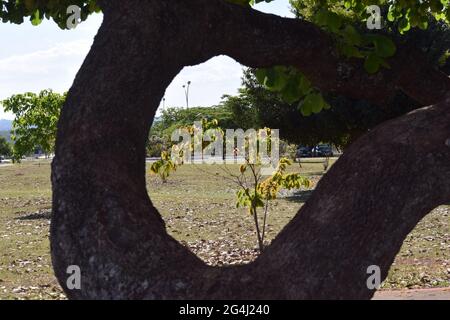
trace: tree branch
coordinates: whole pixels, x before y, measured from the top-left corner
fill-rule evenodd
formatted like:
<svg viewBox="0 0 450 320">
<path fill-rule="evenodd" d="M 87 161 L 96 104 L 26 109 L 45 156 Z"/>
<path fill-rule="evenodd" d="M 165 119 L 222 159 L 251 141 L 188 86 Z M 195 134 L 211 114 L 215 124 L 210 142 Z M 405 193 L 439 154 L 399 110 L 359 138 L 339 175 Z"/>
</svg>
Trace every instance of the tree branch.
<svg viewBox="0 0 450 320">
<path fill-rule="evenodd" d="M 339 56 L 335 44 L 329 35 L 311 23 L 297 19 L 282 18 L 220 1 L 206 1 L 205 8 L 210 18 L 205 31 L 209 36 L 204 48 L 211 48 L 215 54 L 225 54 L 250 67 L 268 67 L 276 65 L 288 65 L 295 66 L 307 76 L 317 87 L 326 92 L 341 94 L 349 97 L 368 100 L 379 105 L 383 105 L 392 98 L 399 89 L 423 105 L 430 105 L 443 100 L 446 93 L 450 91 L 450 78 L 430 65 L 422 54 L 416 49 L 397 44 L 398 49 L 396 55 L 388 60 L 391 69 L 382 69 L 372 76 L 363 69 L 363 59 L 346 59 Z M 211 12 L 208 7 L 213 8 Z"/>
</svg>

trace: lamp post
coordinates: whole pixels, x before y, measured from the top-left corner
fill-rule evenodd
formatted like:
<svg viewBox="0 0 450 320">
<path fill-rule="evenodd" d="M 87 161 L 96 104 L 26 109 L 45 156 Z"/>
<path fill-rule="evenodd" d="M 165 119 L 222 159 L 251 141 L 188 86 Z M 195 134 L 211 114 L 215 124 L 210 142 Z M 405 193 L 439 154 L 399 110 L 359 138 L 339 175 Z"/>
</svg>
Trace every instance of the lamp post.
<svg viewBox="0 0 450 320">
<path fill-rule="evenodd" d="M 163 110 L 165 110 L 165 104 L 166 98 L 164 97 L 162 98 Z"/>
<path fill-rule="evenodd" d="M 189 90 L 191 83 L 191 81 L 187 81 L 187 83 L 186 84 L 182 86 L 184 90 L 186 99 L 186 108 L 189 109 Z"/>
</svg>

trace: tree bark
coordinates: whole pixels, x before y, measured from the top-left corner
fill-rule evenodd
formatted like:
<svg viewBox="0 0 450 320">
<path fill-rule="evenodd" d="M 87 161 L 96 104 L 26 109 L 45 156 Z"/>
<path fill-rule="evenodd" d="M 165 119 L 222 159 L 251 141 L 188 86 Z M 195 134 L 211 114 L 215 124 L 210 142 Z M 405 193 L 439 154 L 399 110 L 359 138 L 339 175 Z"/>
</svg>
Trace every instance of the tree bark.
<svg viewBox="0 0 450 320">
<path fill-rule="evenodd" d="M 384 278 L 403 240 L 421 218 L 437 206 L 450 200 L 450 148 L 444 144 L 450 135 L 449 99 L 444 99 L 450 87 L 448 78 L 432 69 L 405 70 L 400 65 L 374 76 L 364 74 L 358 62 L 339 60 L 327 35 L 309 23 L 259 13 L 220 1 L 201 0 L 102 1 L 104 20 L 92 47 L 69 92 L 59 121 L 55 157 L 52 165 L 53 209 L 51 229 L 51 251 L 55 274 L 70 299 L 204 299 L 333 298 L 370 298 L 373 293 L 366 286 L 366 270 L 369 265 L 379 265 Z M 392 91 L 391 86 L 401 88 L 420 101 L 440 104 L 421 109 L 380 126 L 354 144 L 329 171 L 319 184 L 312 197 L 260 257 L 250 265 L 222 268 L 210 267 L 166 233 L 163 220 L 150 201 L 145 185 L 145 145 L 152 119 L 167 86 L 184 66 L 197 64 L 219 54 L 226 54 L 251 67 L 291 64 L 298 67 L 323 89 L 380 102 Z M 67 289 L 67 268 L 70 264 L 81 267 L 81 290 Z M 343 78 L 343 69 L 351 78 Z M 377 95 L 366 88 L 379 90 Z"/>
</svg>

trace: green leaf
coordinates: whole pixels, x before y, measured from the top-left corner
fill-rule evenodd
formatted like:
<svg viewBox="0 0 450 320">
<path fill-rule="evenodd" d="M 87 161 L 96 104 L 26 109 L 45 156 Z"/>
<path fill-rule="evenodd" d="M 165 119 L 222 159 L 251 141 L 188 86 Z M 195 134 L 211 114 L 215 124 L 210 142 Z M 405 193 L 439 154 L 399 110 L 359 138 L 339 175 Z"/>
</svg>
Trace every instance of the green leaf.
<svg viewBox="0 0 450 320">
<path fill-rule="evenodd" d="M 366 71 L 370 74 L 374 74 L 374 73 L 378 72 L 383 61 L 383 59 L 382 59 L 375 54 L 371 53 L 366 57 L 364 64 L 364 67 Z"/>
<path fill-rule="evenodd" d="M 314 21 L 317 25 L 326 27 L 326 28 L 335 33 L 339 31 L 339 30 L 342 25 L 342 19 L 339 15 L 334 12 L 330 11 L 327 9 L 320 9 L 316 14 L 314 17 Z"/>
<path fill-rule="evenodd" d="M 389 8 L 389 10 L 387 16 L 388 21 L 393 22 L 398 19 L 402 17 L 403 15 L 401 11 L 394 5 L 390 5 Z"/>
<path fill-rule="evenodd" d="M 328 23 L 328 10 L 324 9 L 320 9 L 316 14 L 314 17 L 314 21 L 317 25 L 322 26 L 326 26 Z"/>
<path fill-rule="evenodd" d="M 312 88 L 311 82 L 303 75 L 302 74 L 300 79 L 299 86 L 299 87 L 302 94 L 305 95 L 309 94 Z"/>
<path fill-rule="evenodd" d="M 308 95 L 304 98 L 304 100 L 299 105 L 301 113 L 305 116 L 309 116 L 313 113 L 319 113 L 327 104 L 324 100 L 322 95 L 319 93 L 312 93 Z"/>
<path fill-rule="evenodd" d="M 407 31 L 410 30 L 411 26 L 409 20 L 405 17 L 403 17 L 399 22 L 398 29 L 401 34 L 403 34 Z"/>
<path fill-rule="evenodd" d="M 275 85 L 275 81 L 276 75 L 274 70 L 272 69 L 274 68 L 269 68 L 271 69 L 266 69 L 266 75 L 265 79 L 263 83 L 263 85 L 269 88 L 273 87 Z"/>
<path fill-rule="evenodd" d="M 428 27 L 428 20 L 427 22 L 426 17 L 423 21 L 422 19 L 418 25 L 419 28 L 423 30 L 426 30 Z"/>
<path fill-rule="evenodd" d="M 263 68 L 262 68 L 255 70 L 255 76 L 257 80 L 260 84 L 264 84 L 266 76 L 267 76 L 267 70 Z"/>
<path fill-rule="evenodd" d="M 346 25 L 344 29 L 341 32 L 341 34 L 348 45 L 360 45 L 361 43 L 361 36 L 358 32 L 354 27 L 350 25 Z"/>
<path fill-rule="evenodd" d="M 394 55 L 396 51 L 396 47 L 394 42 L 389 38 L 385 36 L 379 35 L 375 40 L 374 42 L 375 46 L 375 51 L 378 56 L 383 57 L 390 57 Z"/>
<path fill-rule="evenodd" d="M 439 66 L 443 67 L 446 63 L 448 59 L 449 57 L 450 59 L 450 50 L 446 50 L 440 57 L 438 60 L 438 62 Z"/>
<path fill-rule="evenodd" d="M 311 84 L 305 76 L 298 72 L 297 72 L 292 76 L 291 76 L 285 88 L 281 92 L 281 96 L 283 100 L 287 103 L 291 104 L 299 100 L 304 96 L 310 92 L 311 88 Z"/>
<path fill-rule="evenodd" d="M 35 26 L 39 25 L 42 21 L 42 19 L 41 19 L 39 10 L 36 10 L 33 14 L 30 19 L 33 26 Z"/>
<path fill-rule="evenodd" d="M 338 32 L 338 31 L 342 25 L 342 19 L 340 16 L 333 12 L 330 12 L 327 20 L 328 24 L 327 24 L 329 29 L 333 32 Z"/>
<path fill-rule="evenodd" d="M 256 70 L 255 75 L 258 81 L 262 84 L 268 89 L 272 91 L 281 91 L 287 85 L 289 78 L 287 72 L 286 67 L 282 66 L 276 66 L 276 67 L 265 69 L 260 69 Z"/>
<path fill-rule="evenodd" d="M 305 104 L 303 100 L 299 105 L 299 109 L 300 109 L 302 115 L 305 116 L 310 116 L 312 113 L 312 106 L 309 104 Z"/>
<path fill-rule="evenodd" d="M 294 79 L 291 79 L 285 87 L 280 93 L 282 100 L 289 104 L 291 104 L 299 100 L 302 96 L 302 92 L 300 88 L 299 82 Z"/>
<path fill-rule="evenodd" d="M 384 58 L 393 56 L 394 55 L 396 51 L 396 47 L 394 42 L 388 37 L 383 35 L 375 34 L 368 34 L 364 36 L 364 43 L 368 45 L 373 44 L 375 50 L 374 53 L 380 57 L 384 57 Z"/>
<path fill-rule="evenodd" d="M 281 66 L 277 66 L 273 68 L 272 67 L 272 72 L 269 73 L 272 78 L 271 83 L 270 87 L 268 84 L 269 89 L 275 91 L 280 91 L 285 87 L 288 82 L 289 78 L 286 72 L 286 67 Z"/>
<path fill-rule="evenodd" d="M 359 58 L 363 58 L 364 56 L 362 52 L 356 47 L 352 45 L 343 44 L 339 46 L 339 48 L 340 52 L 346 57 L 350 58 L 352 57 Z"/>
<path fill-rule="evenodd" d="M 387 20 L 391 22 L 395 21 L 395 16 L 393 11 L 389 11 L 387 15 Z"/>
</svg>

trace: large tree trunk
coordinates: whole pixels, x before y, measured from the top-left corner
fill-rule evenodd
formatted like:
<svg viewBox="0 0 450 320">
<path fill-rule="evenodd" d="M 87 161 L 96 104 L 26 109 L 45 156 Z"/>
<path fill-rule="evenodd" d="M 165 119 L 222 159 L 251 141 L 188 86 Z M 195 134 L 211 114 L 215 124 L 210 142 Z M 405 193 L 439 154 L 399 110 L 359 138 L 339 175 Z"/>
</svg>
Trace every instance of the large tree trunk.
<svg viewBox="0 0 450 320">
<path fill-rule="evenodd" d="M 366 270 L 369 265 L 379 265 L 384 278 L 405 237 L 423 216 L 437 206 L 450 200 L 450 147 L 445 144 L 450 135 L 450 100 L 443 99 L 450 87 L 448 78 L 432 69 L 425 70 L 426 64 L 419 59 L 416 64 L 424 67 L 408 77 L 403 63 L 372 77 L 361 71 L 360 62 L 339 60 L 328 37 L 311 24 L 259 13 L 220 1 L 201 0 L 131 1 L 103 1 L 104 20 L 92 48 L 75 80 L 63 109 L 59 125 L 55 157 L 52 168 L 53 208 L 51 231 L 51 252 L 56 275 L 69 298 L 133 299 L 200 298 L 370 298 L 374 292 L 366 287 Z M 321 181 L 312 197 L 257 261 L 245 266 L 222 268 L 210 267 L 167 234 L 163 220 L 148 198 L 145 181 L 145 144 L 151 121 L 167 86 L 184 66 L 197 64 L 219 54 L 227 54 L 252 67 L 291 64 L 297 66 L 323 89 L 369 99 L 381 103 L 392 91 L 391 86 L 403 89 L 419 101 L 439 104 L 419 110 L 380 126 L 354 144 Z M 71 265 L 80 265 L 82 275 L 81 290 L 68 290 L 66 268 Z M 343 69 L 358 81 L 342 78 Z M 378 95 L 366 90 L 370 85 L 379 90 Z"/>
</svg>

